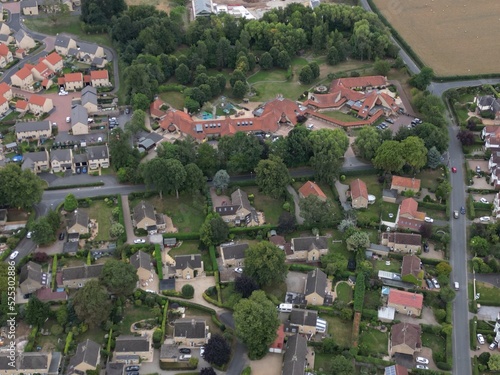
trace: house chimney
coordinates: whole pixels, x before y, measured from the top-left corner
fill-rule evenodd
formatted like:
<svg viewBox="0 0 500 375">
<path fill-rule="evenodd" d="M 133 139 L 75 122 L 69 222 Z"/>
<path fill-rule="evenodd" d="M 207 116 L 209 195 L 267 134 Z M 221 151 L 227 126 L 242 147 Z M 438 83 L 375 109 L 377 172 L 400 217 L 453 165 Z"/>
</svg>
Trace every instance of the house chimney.
<svg viewBox="0 0 500 375">
<path fill-rule="evenodd" d="M 316 234 L 316 239 L 319 240 L 319 233 Z"/>
<path fill-rule="evenodd" d="M 194 328 L 196 324 L 196 323 L 195 319 L 192 319 L 191 323 Z"/>
<path fill-rule="evenodd" d="M 194 261 L 195 257 L 195 256 L 193 253 L 191 256 L 191 260 Z"/>
</svg>

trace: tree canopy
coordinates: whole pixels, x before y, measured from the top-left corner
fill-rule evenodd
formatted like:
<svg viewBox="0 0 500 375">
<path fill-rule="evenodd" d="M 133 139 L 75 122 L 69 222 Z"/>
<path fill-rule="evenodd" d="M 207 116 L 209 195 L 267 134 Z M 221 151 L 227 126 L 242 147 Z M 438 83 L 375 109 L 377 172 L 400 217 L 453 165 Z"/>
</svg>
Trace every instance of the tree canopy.
<svg viewBox="0 0 500 375">
<path fill-rule="evenodd" d="M 101 283 L 107 288 L 110 293 L 120 296 L 127 296 L 133 293 L 136 286 L 138 279 L 135 267 L 132 264 L 112 259 L 105 263 L 100 277 Z"/>
<path fill-rule="evenodd" d="M 245 251 L 244 269 L 244 273 L 256 281 L 261 286 L 267 286 L 276 283 L 280 283 L 285 280 L 287 273 L 287 268 L 285 264 L 285 253 L 271 242 L 263 241 L 252 245 Z"/>
<path fill-rule="evenodd" d="M 218 334 L 213 334 L 205 346 L 205 349 L 203 357 L 208 363 L 213 364 L 220 367 L 228 363 L 230 359 L 231 353 L 231 346 L 224 337 Z"/>
<path fill-rule="evenodd" d="M 333 226 L 335 219 L 335 207 L 333 203 L 328 199 L 325 201 L 320 200 L 316 195 L 310 195 L 305 198 L 300 200 L 299 204 L 301 212 L 301 216 L 305 219 L 305 224 L 311 227 L 316 228 L 322 228 L 329 227 Z"/>
<path fill-rule="evenodd" d="M 227 239 L 229 232 L 229 228 L 220 215 L 214 212 L 210 212 L 205 219 L 205 220 L 200 229 L 200 239 L 203 244 L 208 247 L 214 245 L 218 245 Z"/>
<path fill-rule="evenodd" d="M 291 179 L 287 168 L 280 157 L 271 155 L 269 159 L 261 160 L 258 164 L 255 170 L 256 174 L 256 182 L 262 192 L 276 199 L 281 198 L 285 195 L 286 187 L 290 182 Z"/>
<path fill-rule="evenodd" d="M 22 170 L 18 164 L 14 163 L 8 163 L 5 167 L 0 169 L 0 205 L 6 205 L 17 208 L 26 209 L 31 209 L 36 204 L 40 202 L 42 197 L 44 187 L 44 183 L 42 179 L 28 169 Z"/>
<path fill-rule="evenodd" d="M 313 154 L 311 158 L 311 164 L 319 181 L 326 182 L 331 184 L 338 176 L 342 163 L 343 157 L 349 145 L 349 140 L 345 132 L 341 129 L 321 129 L 310 133 L 309 138 L 311 142 Z"/>
<path fill-rule="evenodd" d="M 111 311 L 111 304 L 108 293 L 104 287 L 96 280 L 89 280 L 82 288 L 77 291 L 73 300 L 74 309 L 79 319 L 91 327 L 96 327 L 107 320 Z"/>
</svg>

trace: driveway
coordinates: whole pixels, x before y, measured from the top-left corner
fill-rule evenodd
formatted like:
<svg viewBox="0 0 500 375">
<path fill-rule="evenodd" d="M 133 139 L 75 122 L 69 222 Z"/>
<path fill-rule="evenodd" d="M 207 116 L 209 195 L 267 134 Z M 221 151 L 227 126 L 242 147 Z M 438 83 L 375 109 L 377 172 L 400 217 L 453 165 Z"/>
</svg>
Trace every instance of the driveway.
<svg viewBox="0 0 500 375">
<path fill-rule="evenodd" d="M 252 375 L 280 375 L 282 368 L 283 355 L 276 353 L 268 353 L 265 357 L 259 360 L 250 361 L 250 365 L 252 369 Z"/>
<path fill-rule="evenodd" d="M 349 189 L 349 186 L 341 183 L 340 181 L 336 180 L 335 183 L 335 187 L 337 190 L 339 197 L 339 199 L 344 210 L 348 211 L 352 209 L 351 205 L 347 201 L 347 193 Z"/>
<path fill-rule="evenodd" d="M 286 282 L 285 280 L 287 287 L 287 292 L 300 293 L 304 293 L 306 280 L 306 274 L 299 272 L 290 271 L 287 275 Z"/>
<path fill-rule="evenodd" d="M 434 316 L 433 310 L 428 307 L 423 307 L 422 313 L 420 318 L 409 316 L 405 314 L 398 314 L 396 315 L 396 319 L 400 320 L 402 322 L 410 323 L 420 325 L 420 324 L 433 325 L 439 325 Z"/>
<path fill-rule="evenodd" d="M 371 169 L 372 167 L 371 165 L 364 162 L 357 158 L 352 148 L 352 144 L 353 144 L 356 138 L 357 137 L 349 137 L 349 146 L 344 155 L 344 161 L 342 167 L 346 168 L 350 168 L 354 167 Z"/>
<path fill-rule="evenodd" d="M 304 223 L 304 219 L 301 217 L 300 213 L 299 198 L 296 191 L 295 190 L 291 185 L 287 185 L 287 190 L 291 195 L 293 197 L 295 210 L 295 215 L 297 223 L 298 224 L 300 225 Z"/>
<path fill-rule="evenodd" d="M 176 279 L 176 291 L 181 292 L 183 286 L 187 284 L 192 285 L 195 291 L 194 293 L 194 297 L 188 301 L 201 305 L 206 306 L 215 310 L 217 314 L 226 311 L 226 310 L 206 302 L 202 295 L 209 287 L 215 286 L 215 278 L 212 276 L 207 276 L 203 275 L 197 277 L 189 280 L 185 279 Z"/>
<path fill-rule="evenodd" d="M 121 197 L 123 212 L 125 226 L 127 237 L 127 243 L 131 244 L 136 239 L 132 222 L 130 209 L 129 204 L 128 195 L 121 195 Z"/>
</svg>

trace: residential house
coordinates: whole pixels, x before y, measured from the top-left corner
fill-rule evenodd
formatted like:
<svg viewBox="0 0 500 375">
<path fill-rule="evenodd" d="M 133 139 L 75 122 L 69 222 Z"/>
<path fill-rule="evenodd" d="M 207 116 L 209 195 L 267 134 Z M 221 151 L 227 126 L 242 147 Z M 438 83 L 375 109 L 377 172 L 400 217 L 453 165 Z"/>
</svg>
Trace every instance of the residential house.
<svg viewBox="0 0 500 375">
<path fill-rule="evenodd" d="M 160 348 L 160 363 L 170 363 L 177 362 L 179 358 L 179 348 L 177 345 L 171 344 L 162 344 Z M 121 373 L 119 374 L 115 374 L 118 375 L 124 375 Z M 111 375 L 109 373 L 109 371 L 107 375 Z"/>
<path fill-rule="evenodd" d="M 106 375 L 124 375 L 126 372 L 124 370 L 126 366 L 126 363 L 107 362 L 106 369 Z M 178 354 L 178 351 L 176 347 L 176 352 L 174 353 Z M 161 355 L 160 357 L 160 362 L 161 360 Z"/>
<path fill-rule="evenodd" d="M 9 109 L 9 104 L 7 100 L 3 97 L 0 96 L 0 115 L 2 115 L 6 113 Z"/>
<path fill-rule="evenodd" d="M 493 209 L 492 216 L 498 219 L 499 217 L 500 219 L 500 193 L 497 193 L 493 201 Z"/>
<path fill-rule="evenodd" d="M 80 72 L 77 72 L 73 73 L 69 73 L 64 75 L 64 86 L 66 91 L 75 91 L 83 89 L 84 85 L 83 74 Z"/>
<path fill-rule="evenodd" d="M 316 329 L 318 314 L 318 312 L 314 310 L 298 309 L 293 309 L 290 315 L 289 319 L 285 324 L 285 331 L 288 335 L 292 335 L 298 333 L 304 334 L 312 336 L 312 335 L 316 334 Z"/>
<path fill-rule="evenodd" d="M 74 154 L 73 156 L 73 160 L 74 164 L 73 169 L 75 169 L 78 167 L 82 168 L 83 167 L 87 167 L 87 163 L 88 161 L 86 152 L 81 154 Z"/>
<path fill-rule="evenodd" d="M 31 112 L 37 116 L 45 113 L 49 113 L 54 108 L 52 99 L 44 96 L 34 94 L 32 94 L 28 101 L 29 109 Z"/>
<path fill-rule="evenodd" d="M 291 252 L 285 257 L 289 260 L 294 260 L 310 262 L 315 262 L 319 261 L 321 256 L 327 254 L 328 250 L 328 238 L 325 236 L 320 236 L 318 235 L 314 237 L 305 237 L 293 238 L 291 241 Z"/>
<path fill-rule="evenodd" d="M 213 12 L 213 5 L 212 0 L 192 0 L 192 17 L 193 19 L 202 16 L 200 17 L 205 17 L 209 16 L 214 13 Z"/>
<path fill-rule="evenodd" d="M 245 257 L 245 253 L 249 246 L 247 243 L 242 243 L 240 244 L 226 245 L 220 247 L 220 255 L 222 260 L 223 266 L 228 267 L 242 267 Z"/>
<path fill-rule="evenodd" d="M 44 151 L 34 152 L 30 152 L 23 155 L 24 159 L 23 158 L 22 170 L 26 169 L 30 170 L 34 173 L 37 174 L 41 172 L 48 171 L 49 169 L 49 154 L 46 150 Z"/>
<path fill-rule="evenodd" d="M 68 217 L 67 224 L 67 233 L 74 233 L 85 234 L 89 232 L 89 216 L 83 209 L 78 209 L 70 213 L 66 216 Z"/>
<path fill-rule="evenodd" d="M 385 368 L 385 370 L 384 375 L 408 375 L 408 369 L 405 367 L 398 364 L 390 366 L 389 366 Z"/>
<path fill-rule="evenodd" d="M 410 178 L 398 176 L 392 176 L 391 189 L 393 189 L 397 190 L 399 194 L 400 194 L 405 191 L 412 191 L 416 193 L 420 191 L 420 187 L 421 183 L 420 179 Z"/>
<path fill-rule="evenodd" d="M 87 282 L 91 280 L 96 280 L 100 277 L 104 264 L 85 265 L 80 266 L 63 268 L 61 272 L 62 277 L 61 282 L 63 287 L 72 288 L 80 288 Z"/>
<path fill-rule="evenodd" d="M 109 75 L 107 70 L 94 70 L 90 72 L 91 85 L 94 87 L 107 87 L 111 86 L 111 84 L 109 80 Z"/>
<path fill-rule="evenodd" d="M 0 96 L 5 98 L 7 100 L 11 100 L 13 96 L 12 88 L 5 82 L 1 82 L 3 83 L 0 83 Z"/>
<path fill-rule="evenodd" d="M 383 232 L 382 237 L 381 244 L 390 248 L 391 251 L 407 253 L 416 253 L 421 250 L 422 242 L 422 238 L 420 234 L 416 234 L 395 232 Z"/>
<path fill-rule="evenodd" d="M 53 172 L 69 171 L 73 171 L 73 151 L 70 149 L 56 149 L 51 151 L 50 155 L 51 161 L 51 167 Z"/>
<path fill-rule="evenodd" d="M 421 285 L 424 274 L 424 270 L 422 268 L 422 264 L 420 258 L 414 255 L 407 255 L 403 257 L 401 273 L 402 279 L 407 282 L 411 282 L 419 286 Z"/>
<path fill-rule="evenodd" d="M 20 142 L 24 140 L 36 140 L 50 137 L 52 132 L 51 125 L 50 121 L 46 120 L 41 121 L 20 122 L 15 125 L 16 139 Z"/>
<path fill-rule="evenodd" d="M 8 353 L 4 353 L 6 354 L 0 354 L 0 373 L 3 375 L 18 375 L 18 372 L 15 363 L 15 359 L 14 362 L 14 366 L 12 366 L 12 357 L 10 357 Z"/>
<path fill-rule="evenodd" d="M 229 223 L 233 223 L 236 225 L 245 224 L 249 224 L 253 221 L 256 214 L 252 215 L 255 210 L 251 205 L 248 199 L 247 193 L 240 189 L 238 189 L 231 194 L 231 200 L 230 204 L 224 204 L 218 207 L 215 207 L 215 211 L 222 217 L 225 222 Z"/>
<path fill-rule="evenodd" d="M 290 254 L 291 252 L 291 243 L 287 242 L 285 238 L 285 237 L 278 235 L 274 234 L 272 234 L 268 241 L 272 243 L 282 250 L 285 251 L 285 254 Z M 272 230 L 271 233 L 273 232 Z"/>
<path fill-rule="evenodd" d="M 77 105 L 72 106 L 71 113 L 71 128 L 73 135 L 83 135 L 89 133 L 88 116 L 87 109 L 81 105 L 77 104 Z"/>
<path fill-rule="evenodd" d="M 414 324 L 406 323 L 397 323 L 391 327 L 391 330 L 389 346 L 389 352 L 392 357 L 397 353 L 405 354 L 413 356 L 416 353 L 420 352 L 422 347 L 421 335 L 421 331 L 420 326 Z"/>
<path fill-rule="evenodd" d="M 109 157 L 109 152 L 107 144 L 106 145 L 96 146 L 87 147 L 87 151 L 88 165 L 90 170 L 94 170 L 100 168 L 108 168 L 110 164 Z"/>
<path fill-rule="evenodd" d="M 51 363 L 52 356 L 52 352 L 24 352 L 19 355 L 18 360 L 18 374 L 24 373 L 25 374 L 33 374 L 37 373 L 42 374 L 48 374 L 49 367 Z"/>
<path fill-rule="evenodd" d="M 497 98 L 492 95 L 487 95 L 485 96 L 475 97 L 473 102 L 477 105 L 476 109 L 476 113 L 479 114 L 482 112 L 491 112 L 495 115 L 495 119 L 500 116 L 500 102 Z"/>
<path fill-rule="evenodd" d="M 82 106 L 86 108 L 89 114 L 90 114 L 94 113 L 98 111 L 97 92 L 95 87 L 89 86 L 85 86 L 81 92 L 81 102 Z"/>
<path fill-rule="evenodd" d="M 0 3 L 0 21 L 3 21 L 4 20 L 4 16 L 3 13 L 4 9 L 3 4 Z"/>
<path fill-rule="evenodd" d="M 21 271 L 19 277 L 19 286 L 21 291 L 23 295 L 31 294 L 35 292 L 43 286 L 42 281 L 42 276 L 43 274 L 41 265 L 30 261 L 21 268 Z M 46 282 L 46 275 L 45 277 L 45 284 Z"/>
<path fill-rule="evenodd" d="M 64 243 L 63 248 L 63 254 L 66 254 L 72 256 L 76 256 L 76 255 L 79 250 L 79 241 L 78 243 L 79 238 L 79 234 L 75 232 L 76 236 L 77 234 L 76 241 L 71 241 L 69 237 L 70 237 L 70 234 L 68 234 L 68 239 L 69 241 Z"/>
<path fill-rule="evenodd" d="M 423 304 L 423 295 L 399 290 L 390 288 L 389 294 L 387 302 L 387 306 L 395 309 L 397 313 L 419 317 L 421 315 Z"/>
<path fill-rule="evenodd" d="M 299 193 L 299 197 L 302 199 L 306 198 L 311 195 L 315 196 L 322 201 L 326 201 L 327 197 L 321 189 L 317 184 L 311 181 L 307 181 L 298 191 Z"/>
<path fill-rule="evenodd" d="M 15 110 L 21 114 L 25 114 L 28 111 L 29 107 L 29 103 L 25 100 L 17 100 Z"/>
<path fill-rule="evenodd" d="M 358 178 L 352 182 L 351 181 L 350 187 L 351 201 L 352 207 L 356 209 L 363 208 L 367 208 L 369 204 L 367 187 L 364 181 L 363 181 Z"/>
<path fill-rule="evenodd" d="M 188 255 L 180 255 L 174 257 L 175 261 L 175 269 L 177 277 L 181 277 L 185 279 L 190 279 L 199 276 L 203 271 L 203 263 L 202 258 L 200 254 L 192 254 Z"/>
<path fill-rule="evenodd" d="M 7 46 L 13 43 L 14 41 L 14 37 L 10 34 L 0 34 L 0 43 L 7 45 Z M 15 57 L 17 57 L 16 53 L 15 55 L 14 53 Z"/>
<path fill-rule="evenodd" d="M 286 344 L 285 353 L 283 359 L 283 364 L 281 374 L 284 375 L 305 375 L 305 370 L 308 366 L 307 355 L 308 351 L 307 346 L 307 339 L 303 336 L 299 334 L 296 334 L 289 338 Z"/>
<path fill-rule="evenodd" d="M 95 370 L 100 363 L 100 356 L 101 346 L 95 342 L 89 339 L 88 339 L 83 342 L 80 342 L 77 347 L 75 355 L 71 357 L 68 368 L 67 375 L 80 375 L 85 373 L 90 370 Z"/>
<path fill-rule="evenodd" d="M 21 0 L 20 4 L 21 10 L 23 15 L 37 15 L 39 14 L 38 9 L 38 4 L 37 0 Z"/>
<path fill-rule="evenodd" d="M 42 61 L 41 61 L 31 69 L 32 75 L 33 73 L 34 80 L 39 81 L 43 81 L 43 80 L 51 78 L 54 74 L 54 72 Z"/>
<path fill-rule="evenodd" d="M 11 34 L 11 30 L 9 26 L 4 22 L 0 22 L 0 34 L 5 35 L 7 35 Z M 1 17 L 4 15 L 2 14 L 0 17 Z M 3 5 L 2 6 L 3 8 Z"/>
<path fill-rule="evenodd" d="M 56 36 L 55 45 L 55 49 L 57 53 L 63 56 L 67 56 L 69 52 L 70 49 L 76 49 L 77 45 L 75 40 L 69 37 L 60 34 Z"/>
<path fill-rule="evenodd" d="M 13 57 L 12 53 L 7 46 L 7 45 L 0 43 L 0 59 L 1 57 L 0 63 L 0 67 L 3 68 L 8 64 L 12 62 L 13 61 Z"/>
<path fill-rule="evenodd" d="M 204 319 L 191 318 L 193 319 L 179 319 L 175 320 L 174 325 L 174 331 L 173 336 L 175 344 L 186 346 L 197 346 L 206 344 L 208 340 L 208 326 Z"/>
<path fill-rule="evenodd" d="M 32 66 L 28 64 L 24 64 L 26 65 L 11 76 L 11 85 L 17 87 L 18 87 L 22 90 L 29 91 L 33 91 L 34 78 L 31 69 Z"/>
<path fill-rule="evenodd" d="M 52 52 L 52 53 L 45 57 L 40 60 L 50 69 L 50 70 L 54 72 L 58 72 L 62 70 L 63 68 L 63 60 L 61 56 L 56 52 Z"/>
<path fill-rule="evenodd" d="M 141 250 L 138 251 L 130 256 L 130 264 L 132 264 L 136 270 L 139 280 L 148 280 L 151 276 L 154 271 L 152 265 L 152 260 L 150 254 L 146 253 Z"/>
<path fill-rule="evenodd" d="M 500 126 L 496 125 L 485 125 L 481 131 L 481 138 L 484 140 L 490 137 L 495 137 L 500 134 Z"/>
<path fill-rule="evenodd" d="M 15 50 L 15 57 L 19 59 L 21 59 L 25 58 L 27 54 L 25 49 L 19 48 Z M 4 43 L 11 43 L 10 40 L 8 40 Z"/>
<path fill-rule="evenodd" d="M 323 305 L 325 302 L 325 298 L 329 293 L 331 289 L 331 285 L 328 279 L 326 274 L 318 268 L 314 270 L 309 272 L 308 272 L 305 286 L 305 290 L 304 294 L 306 300 L 309 305 Z"/>
<path fill-rule="evenodd" d="M 97 44 L 84 42 L 79 42 L 76 57 L 81 61 L 90 64 L 97 58 L 105 58 L 105 53 L 103 48 Z M 76 51 L 69 51 L 69 54 L 74 54 Z"/>
<path fill-rule="evenodd" d="M 37 46 L 34 39 L 26 33 L 23 29 L 19 29 L 15 34 L 14 37 L 17 48 L 21 48 L 27 50 L 29 50 Z"/>
<path fill-rule="evenodd" d="M 412 198 L 405 198 L 399 206 L 396 221 L 398 228 L 409 229 L 415 231 L 419 231 L 424 222 L 426 214 L 418 211 L 418 202 Z"/>
<path fill-rule="evenodd" d="M 114 356 L 114 362 L 127 362 L 131 360 L 135 362 L 135 363 L 144 362 L 151 362 L 153 359 L 153 349 L 151 341 L 151 336 L 146 333 L 141 336 L 121 335 L 116 338 Z M 137 359 L 137 362 L 134 360 Z"/>
<path fill-rule="evenodd" d="M 153 205 L 148 202 L 143 200 L 136 205 L 133 209 L 133 223 L 136 228 L 144 229 L 150 233 L 156 233 L 158 228 L 157 225 L 157 216 Z"/>
</svg>

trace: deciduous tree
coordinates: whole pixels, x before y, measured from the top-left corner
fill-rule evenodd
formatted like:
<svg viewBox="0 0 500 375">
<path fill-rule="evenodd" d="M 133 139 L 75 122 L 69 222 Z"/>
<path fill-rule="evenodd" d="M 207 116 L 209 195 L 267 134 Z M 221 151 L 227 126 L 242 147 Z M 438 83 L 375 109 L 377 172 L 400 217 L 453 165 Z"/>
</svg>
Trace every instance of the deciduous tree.
<svg viewBox="0 0 500 375">
<path fill-rule="evenodd" d="M 221 367 L 229 362 L 231 354 L 231 346 L 224 337 L 218 334 L 213 334 L 205 346 L 205 349 L 203 357 L 208 363 Z"/>
<path fill-rule="evenodd" d="M 64 204 L 64 210 L 68 212 L 72 212 L 76 210 L 78 207 L 78 203 L 76 198 L 73 194 L 69 194 L 65 197 Z"/>
<path fill-rule="evenodd" d="M 391 67 L 390 63 L 387 60 L 377 59 L 374 64 L 373 68 L 376 73 L 383 76 L 386 76 L 389 71 L 390 71 Z"/>
<path fill-rule="evenodd" d="M 410 136 L 401 142 L 401 146 L 404 151 L 403 155 L 406 164 L 411 168 L 412 172 L 417 172 L 426 165 L 427 161 L 427 149 L 422 139 L 416 136 Z"/>
<path fill-rule="evenodd" d="M 218 162 L 217 151 L 208 143 L 203 143 L 198 147 L 195 162 L 202 171 L 205 176 L 209 177 L 213 177 L 217 170 L 218 166 Z"/>
<path fill-rule="evenodd" d="M 0 205 L 7 205 L 11 207 L 26 209 L 31 209 L 33 205 L 40 202 L 42 197 L 44 187 L 44 182 L 36 175 L 28 169 L 22 170 L 18 164 L 14 163 L 8 163 L 5 167 L 0 169 Z"/>
<path fill-rule="evenodd" d="M 468 130 L 460 130 L 457 135 L 457 139 L 460 141 L 463 146 L 470 146 L 474 144 L 475 140 L 474 133 Z"/>
<path fill-rule="evenodd" d="M 229 229 L 227 225 L 221 217 L 217 213 L 211 212 L 206 218 L 200 229 L 200 240 L 204 245 L 208 247 L 214 245 L 218 245 L 227 239 L 229 233 Z"/>
<path fill-rule="evenodd" d="M 230 181 L 230 177 L 226 170 L 218 170 L 213 179 L 214 188 L 223 190 L 227 189 L 228 186 Z"/>
<path fill-rule="evenodd" d="M 434 73 L 432 69 L 428 67 L 425 67 L 421 69 L 420 73 L 416 74 L 410 79 L 409 83 L 420 90 L 425 90 L 426 88 L 431 82 L 434 76 Z"/>
<path fill-rule="evenodd" d="M 260 58 L 259 63 L 260 67 L 264 70 L 268 70 L 272 68 L 273 66 L 273 59 L 269 52 L 264 52 Z"/>
<path fill-rule="evenodd" d="M 283 251 L 270 242 L 263 241 L 249 247 L 245 253 L 244 270 L 245 274 L 252 278 L 261 286 L 265 286 L 282 282 L 285 280 L 287 272 L 287 268 L 285 264 L 285 256 Z"/>
<path fill-rule="evenodd" d="M 139 109 L 135 111 L 134 112 L 130 121 L 125 124 L 125 130 L 129 132 L 130 134 L 134 135 L 140 131 L 145 129 L 145 117 L 146 115 L 144 111 L 140 109 Z"/>
<path fill-rule="evenodd" d="M 73 300 L 73 304 L 75 312 L 78 318 L 90 327 L 95 327 L 106 321 L 110 315 L 111 305 L 107 290 L 96 280 L 89 280 L 82 288 L 77 291 Z"/>
<path fill-rule="evenodd" d="M 335 220 L 335 208 L 333 203 L 328 199 L 325 201 L 320 200 L 316 195 L 310 195 L 304 199 L 301 199 L 299 203 L 302 218 L 304 218 L 305 222 L 309 227 L 318 228 L 323 228 L 328 227 L 332 227 Z"/>
<path fill-rule="evenodd" d="M 364 250 L 370 245 L 370 241 L 369 237 L 367 233 L 359 230 L 357 230 L 351 235 L 347 238 L 346 243 L 348 250 L 353 251 L 357 251 Z"/>
<path fill-rule="evenodd" d="M 259 286 L 256 281 L 249 276 L 247 275 L 243 274 L 236 278 L 235 283 L 235 291 L 241 294 L 243 298 L 249 298 L 254 291 L 259 289 Z"/>
<path fill-rule="evenodd" d="M 120 296 L 128 296 L 133 292 L 136 287 L 138 279 L 135 267 L 132 264 L 112 259 L 105 263 L 100 278 L 102 284 L 107 288 L 110 293 Z"/>
<path fill-rule="evenodd" d="M 291 213 L 287 211 L 283 211 L 280 215 L 279 219 L 278 220 L 278 228 L 277 228 L 279 233 L 290 233 L 294 231 L 296 227 L 296 220 L 295 216 Z"/>
<path fill-rule="evenodd" d="M 193 193 L 203 191 L 206 187 L 206 180 L 200 168 L 194 163 L 190 163 L 185 166 L 186 178 L 184 184 L 184 190 Z"/>
<path fill-rule="evenodd" d="M 32 239 L 36 244 L 41 245 L 46 245 L 55 241 L 55 232 L 46 217 L 41 217 L 34 222 L 31 227 L 32 233 Z"/>
<path fill-rule="evenodd" d="M 442 202 L 444 200 L 446 201 L 450 193 L 451 193 L 452 187 L 448 180 L 443 180 L 438 186 L 435 193 L 437 198 Z"/>
<path fill-rule="evenodd" d="M 334 356 L 330 362 L 330 373 L 333 375 L 351 375 L 354 371 L 354 365 L 352 359 L 349 359 L 343 356 Z"/>
<path fill-rule="evenodd" d="M 271 155 L 269 159 L 260 161 L 255 169 L 256 175 L 256 182 L 259 188 L 263 193 L 276 199 L 281 198 L 285 195 L 286 187 L 290 182 L 291 180 L 288 170 L 281 158 Z"/>
<path fill-rule="evenodd" d="M 384 141 L 381 145 L 377 150 L 373 163 L 376 168 L 384 170 L 385 173 L 399 172 L 405 164 L 405 161 L 403 157 L 404 151 L 402 147 L 400 142 L 394 141 Z"/>
<path fill-rule="evenodd" d="M 349 145 L 349 140 L 345 132 L 341 129 L 321 129 L 316 131 L 310 132 L 309 138 L 312 145 L 313 155 L 311 158 L 311 165 L 315 170 L 315 174 L 320 181 L 326 182 L 331 184 L 338 175 L 342 164 L 342 159 Z"/>
<path fill-rule="evenodd" d="M 27 305 L 26 310 L 26 319 L 27 323 L 38 327 L 42 326 L 50 314 L 50 307 L 48 304 L 44 303 L 35 297 L 31 297 Z"/>
<path fill-rule="evenodd" d="M 377 130 L 372 127 L 363 127 L 360 131 L 354 143 L 356 149 L 360 157 L 366 160 L 371 160 L 375 157 L 376 153 L 382 142 L 380 134 Z"/>
<path fill-rule="evenodd" d="M 110 236 L 115 239 L 119 237 L 125 233 L 125 229 L 123 225 L 121 223 L 115 222 L 117 223 L 113 223 L 110 228 Z"/>
</svg>

